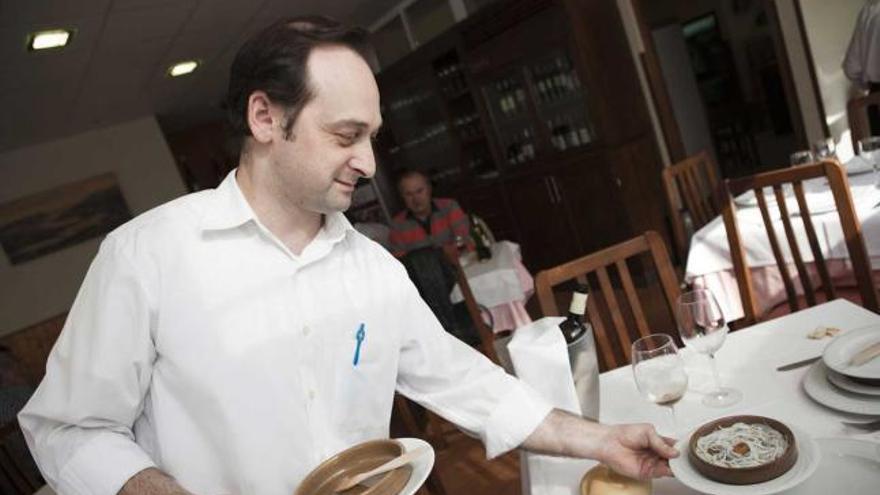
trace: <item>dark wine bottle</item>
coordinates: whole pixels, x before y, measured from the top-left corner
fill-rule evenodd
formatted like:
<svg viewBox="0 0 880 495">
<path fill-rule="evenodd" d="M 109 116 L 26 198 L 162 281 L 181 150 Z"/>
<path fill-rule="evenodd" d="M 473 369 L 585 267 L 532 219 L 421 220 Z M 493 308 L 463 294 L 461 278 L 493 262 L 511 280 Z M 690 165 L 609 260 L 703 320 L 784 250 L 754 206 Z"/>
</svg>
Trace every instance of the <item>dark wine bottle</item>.
<svg viewBox="0 0 880 495">
<path fill-rule="evenodd" d="M 571 344 L 583 336 L 588 331 L 588 324 L 586 321 L 586 304 L 588 296 L 588 287 L 582 284 L 578 284 L 573 293 L 572 299 L 567 317 L 564 321 L 560 323 L 559 327 L 565 339 L 567 344 Z"/>
</svg>

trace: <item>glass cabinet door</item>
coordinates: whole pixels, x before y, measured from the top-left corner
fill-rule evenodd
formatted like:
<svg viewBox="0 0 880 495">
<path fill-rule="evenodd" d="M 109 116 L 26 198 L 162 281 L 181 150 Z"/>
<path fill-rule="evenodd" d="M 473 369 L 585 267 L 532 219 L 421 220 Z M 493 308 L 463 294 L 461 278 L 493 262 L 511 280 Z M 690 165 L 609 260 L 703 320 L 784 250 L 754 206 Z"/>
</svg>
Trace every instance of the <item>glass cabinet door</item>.
<svg viewBox="0 0 880 495">
<path fill-rule="evenodd" d="M 529 162 L 534 159 L 536 149 L 535 145 L 536 135 L 533 125 L 534 121 L 524 77 L 520 70 L 512 70 L 504 74 L 491 79 L 481 87 L 486 105 L 491 115 L 502 160 L 509 166 L 514 166 Z"/>
<path fill-rule="evenodd" d="M 528 65 L 528 70 L 536 95 L 536 107 L 541 124 L 546 126 L 553 148 L 560 151 L 587 145 L 595 139 L 595 132 L 587 110 L 586 94 L 569 55 L 565 50 L 557 50 L 535 60 Z"/>
</svg>

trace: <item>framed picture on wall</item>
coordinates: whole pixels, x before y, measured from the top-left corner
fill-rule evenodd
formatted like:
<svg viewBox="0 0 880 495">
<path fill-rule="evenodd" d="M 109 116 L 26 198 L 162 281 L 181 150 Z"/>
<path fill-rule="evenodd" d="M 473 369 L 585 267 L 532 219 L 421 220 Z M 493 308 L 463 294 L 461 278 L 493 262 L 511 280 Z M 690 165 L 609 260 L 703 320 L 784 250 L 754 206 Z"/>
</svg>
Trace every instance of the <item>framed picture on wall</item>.
<svg viewBox="0 0 880 495">
<path fill-rule="evenodd" d="M 131 218 L 131 214 L 113 173 L 107 173 L 21 198 L 0 205 L 0 245 L 12 264 L 20 264 L 96 237 L 104 235 Z"/>
</svg>

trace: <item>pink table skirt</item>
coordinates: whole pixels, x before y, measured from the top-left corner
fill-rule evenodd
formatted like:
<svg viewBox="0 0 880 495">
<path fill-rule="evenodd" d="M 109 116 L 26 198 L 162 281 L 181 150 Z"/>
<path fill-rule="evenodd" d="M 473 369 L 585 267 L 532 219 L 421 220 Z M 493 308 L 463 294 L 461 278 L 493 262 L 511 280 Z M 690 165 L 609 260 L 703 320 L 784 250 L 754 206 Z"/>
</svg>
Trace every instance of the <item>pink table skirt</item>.
<svg viewBox="0 0 880 495">
<path fill-rule="evenodd" d="M 689 278 L 695 286 L 707 288 L 715 295 L 727 320 L 732 321 L 743 317 L 744 313 L 735 275 L 731 269 Z M 778 268 L 773 266 L 751 268 L 752 282 L 758 307 L 759 315 L 764 315 L 787 301 L 785 287 Z M 839 297 L 844 297 L 843 292 L 852 293 L 856 286 L 854 275 L 849 260 L 827 260 L 828 271 L 834 286 Z M 804 295 L 796 267 L 792 264 L 788 267 L 799 296 Z M 807 267 L 813 287 L 820 287 L 820 278 L 814 264 L 809 263 Z M 873 270 L 875 285 L 880 285 L 880 270 Z M 872 258 L 872 267 L 880 266 L 880 260 Z M 816 291 L 820 294 L 817 298 L 824 301 L 824 292 Z M 854 302 L 862 304 L 858 298 Z"/>
</svg>

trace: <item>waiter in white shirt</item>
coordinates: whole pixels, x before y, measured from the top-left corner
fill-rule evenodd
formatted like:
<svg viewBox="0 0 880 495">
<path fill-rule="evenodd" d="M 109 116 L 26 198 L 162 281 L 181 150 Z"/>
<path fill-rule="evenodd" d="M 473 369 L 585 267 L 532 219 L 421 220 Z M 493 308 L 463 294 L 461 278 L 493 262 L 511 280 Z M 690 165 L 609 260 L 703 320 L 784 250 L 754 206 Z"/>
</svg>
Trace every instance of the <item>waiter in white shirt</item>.
<svg viewBox="0 0 880 495">
<path fill-rule="evenodd" d="M 402 266 L 384 249 L 355 231 L 340 212 L 349 206 L 357 179 L 375 174 L 371 140 L 381 125 L 378 87 L 363 54 L 363 33 L 325 18 L 311 17 L 277 22 L 244 44 L 232 65 L 227 103 L 231 128 L 243 138 L 239 167 L 216 189 L 188 195 L 147 212 L 108 235 L 88 273 L 48 362 L 45 379 L 19 418 L 29 444 L 49 484 L 61 495 L 118 494 L 289 495 L 310 470 L 338 451 L 368 439 L 386 437 L 395 389 L 482 438 L 490 457 L 519 446 L 543 453 L 595 458 L 630 476 L 645 478 L 670 474 L 667 459 L 678 454 L 650 425 L 602 425 L 550 408 L 529 388 L 444 331 L 408 279 Z"/>
<path fill-rule="evenodd" d="M 848 78 L 860 87 L 866 89 L 871 93 L 880 92 L 880 0 L 870 0 L 861 8 L 846 55 L 843 67 L 844 72 Z M 867 109 L 872 135 L 880 135 L 880 107 L 872 106 Z"/>
</svg>

